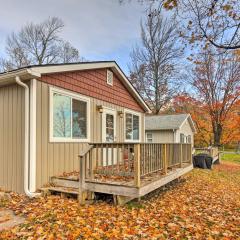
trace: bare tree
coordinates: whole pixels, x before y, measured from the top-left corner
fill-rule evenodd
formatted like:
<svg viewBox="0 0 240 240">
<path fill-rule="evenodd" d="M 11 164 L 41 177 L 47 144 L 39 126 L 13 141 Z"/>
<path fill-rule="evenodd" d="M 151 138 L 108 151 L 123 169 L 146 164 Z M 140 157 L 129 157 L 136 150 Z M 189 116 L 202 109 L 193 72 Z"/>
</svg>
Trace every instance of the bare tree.
<svg viewBox="0 0 240 240">
<path fill-rule="evenodd" d="M 155 114 L 158 114 L 162 107 L 170 101 L 175 91 L 175 90 L 171 81 L 175 76 L 177 67 L 176 61 L 178 60 L 182 53 L 178 43 L 178 25 L 175 16 L 164 18 L 162 11 L 162 4 L 155 10 L 151 6 L 147 12 L 147 18 L 145 23 L 141 23 L 141 36 L 142 44 L 134 48 L 131 54 L 130 79 L 134 85 L 146 100 L 152 108 Z"/>
<path fill-rule="evenodd" d="M 239 57 L 235 53 L 229 52 L 222 53 L 216 52 L 211 48 L 209 48 L 198 55 L 194 65 L 196 65 L 191 78 L 188 79 L 191 85 L 195 89 L 197 94 L 202 102 L 206 105 L 206 113 L 210 116 L 214 138 L 214 145 L 220 145 L 223 130 L 230 112 L 234 109 L 235 103 L 239 100 L 240 96 L 240 64 Z"/>
<path fill-rule="evenodd" d="M 62 62 L 66 63 L 79 61 L 79 54 L 77 49 L 72 46 L 69 42 L 63 42 L 63 43 L 60 50 L 60 58 Z"/>
<path fill-rule="evenodd" d="M 56 17 L 52 17 L 39 24 L 30 23 L 25 26 L 17 33 L 13 33 L 8 36 L 6 46 L 6 58 L 1 60 L 1 64 L 4 70 L 8 70 L 25 66 L 31 64 L 39 64 L 39 65 L 52 63 L 73 62 L 79 60 L 79 54 L 77 49 L 73 47 L 70 43 L 65 41 L 61 38 L 59 34 L 63 29 L 64 25 L 62 20 Z"/>
<path fill-rule="evenodd" d="M 183 36 L 191 43 L 202 41 L 207 44 L 211 44 L 217 48 L 229 50 L 232 49 L 240 49 L 240 4 L 238 0 L 138 0 L 137 2 L 144 4 L 151 5 L 154 3 L 162 3 L 165 9 L 172 10 L 176 12 L 183 26 L 182 36 Z M 119 0 L 120 3 L 125 3 L 132 0 Z"/>
</svg>

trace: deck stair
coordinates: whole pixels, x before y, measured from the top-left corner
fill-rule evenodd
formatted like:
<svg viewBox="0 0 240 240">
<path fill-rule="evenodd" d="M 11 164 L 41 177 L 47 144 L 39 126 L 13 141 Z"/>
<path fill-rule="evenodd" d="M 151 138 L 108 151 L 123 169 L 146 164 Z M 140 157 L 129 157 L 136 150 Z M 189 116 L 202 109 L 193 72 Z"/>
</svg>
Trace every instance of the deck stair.
<svg viewBox="0 0 240 240">
<path fill-rule="evenodd" d="M 59 176 L 52 176 L 48 187 L 41 188 L 41 191 L 46 195 L 50 193 L 57 193 L 62 195 L 60 196 L 73 195 L 78 196 L 79 194 L 79 182 L 77 179 L 73 179 L 65 177 Z"/>
<path fill-rule="evenodd" d="M 79 187 L 79 180 L 77 179 L 73 179 L 69 177 L 64 177 L 58 176 L 60 177 L 55 176 L 53 177 L 51 177 L 51 184 L 54 186 L 59 186 L 69 188 L 74 188 L 78 189 Z"/>
<path fill-rule="evenodd" d="M 78 189 L 74 188 L 65 187 L 59 186 L 51 186 L 53 187 L 48 187 L 47 190 L 51 192 L 60 193 L 70 194 L 74 195 L 78 195 L 79 193 Z"/>
</svg>

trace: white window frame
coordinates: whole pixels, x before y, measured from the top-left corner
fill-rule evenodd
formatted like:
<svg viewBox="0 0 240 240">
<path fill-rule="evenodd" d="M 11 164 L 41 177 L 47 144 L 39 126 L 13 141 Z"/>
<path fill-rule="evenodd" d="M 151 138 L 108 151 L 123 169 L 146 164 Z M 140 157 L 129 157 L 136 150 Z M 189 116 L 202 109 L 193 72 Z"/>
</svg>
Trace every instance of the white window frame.
<svg viewBox="0 0 240 240">
<path fill-rule="evenodd" d="M 141 142 L 142 135 L 140 134 L 142 134 L 141 129 L 142 131 L 141 127 L 142 129 L 142 121 L 141 117 L 142 117 L 141 113 L 137 112 L 132 110 L 124 109 L 124 129 L 123 127 L 124 131 L 124 141 L 126 142 L 130 142 L 132 143 L 137 142 Z M 128 113 L 134 115 L 139 116 L 139 138 L 138 140 L 130 139 L 126 139 L 126 114 Z"/>
<path fill-rule="evenodd" d="M 52 142 L 80 142 L 78 143 L 86 142 L 90 142 L 90 98 L 86 97 L 76 93 L 71 92 L 71 91 L 60 89 L 56 87 L 49 87 L 49 124 L 49 141 Z M 87 103 L 87 138 L 83 139 L 77 139 L 70 137 L 71 138 L 58 137 L 54 137 L 53 134 L 53 93 L 58 93 L 65 96 L 72 98 L 70 99 L 75 99 L 81 101 L 83 101 Z M 72 135 L 72 115 L 71 117 L 71 137 Z M 71 100 L 71 104 L 72 106 L 72 102 Z"/>
<path fill-rule="evenodd" d="M 153 133 L 148 133 L 147 131 L 146 136 L 146 142 L 148 143 L 152 143 L 153 141 Z M 151 135 L 151 138 L 148 137 L 148 135 Z M 150 138 L 151 142 L 148 141 Z"/>
<path fill-rule="evenodd" d="M 180 139 L 180 143 L 185 143 L 186 141 L 186 137 L 184 133 L 180 133 Z M 181 140 L 181 135 L 183 137 Z M 183 142 L 181 142 L 181 141 L 183 138 Z"/>
</svg>

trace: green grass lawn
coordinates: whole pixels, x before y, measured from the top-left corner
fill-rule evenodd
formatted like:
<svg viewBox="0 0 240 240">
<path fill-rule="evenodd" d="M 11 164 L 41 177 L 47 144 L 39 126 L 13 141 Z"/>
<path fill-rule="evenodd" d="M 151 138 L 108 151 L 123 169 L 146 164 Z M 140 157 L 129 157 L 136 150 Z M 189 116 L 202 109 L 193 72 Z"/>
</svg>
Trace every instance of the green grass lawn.
<svg viewBox="0 0 240 240">
<path fill-rule="evenodd" d="M 223 153 L 225 154 L 221 154 L 221 159 L 222 161 L 226 161 L 234 163 L 240 164 L 240 154 L 232 153 Z"/>
</svg>

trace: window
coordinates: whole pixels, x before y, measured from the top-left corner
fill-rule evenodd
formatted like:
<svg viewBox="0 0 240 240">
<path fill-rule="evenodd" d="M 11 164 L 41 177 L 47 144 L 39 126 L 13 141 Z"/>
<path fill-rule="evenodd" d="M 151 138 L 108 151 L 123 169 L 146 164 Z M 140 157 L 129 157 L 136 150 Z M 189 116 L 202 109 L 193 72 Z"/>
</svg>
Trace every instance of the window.
<svg viewBox="0 0 240 240">
<path fill-rule="evenodd" d="M 148 143 L 152 143 L 153 141 L 152 133 L 147 133 L 147 141 Z"/>
<path fill-rule="evenodd" d="M 180 136 L 180 143 L 185 143 L 185 135 L 181 133 Z"/>
<path fill-rule="evenodd" d="M 139 130 L 140 122 L 139 124 L 140 119 L 139 115 L 131 114 L 133 113 L 125 113 L 125 136 L 126 140 L 135 141 L 135 140 L 139 140 L 140 132 L 139 134 Z"/>
<path fill-rule="evenodd" d="M 82 98 L 77 95 L 73 94 L 60 90 L 51 89 L 50 94 L 51 101 L 50 110 L 50 140 L 53 141 L 67 142 L 70 141 L 79 141 L 88 140 L 89 134 L 89 122 L 88 124 L 89 116 L 88 111 L 89 107 L 88 106 L 89 102 L 88 99 Z"/>
<path fill-rule="evenodd" d="M 106 114 L 106 141 L 109 142 L 113 142 L 114 140 L 114 115 L 110 114 Z"/>
<path fill-rule="evenodd" d="M 188 135 L 187 140 L 188 143 L 191 143 L 191 135 Z"/>
</svg>

